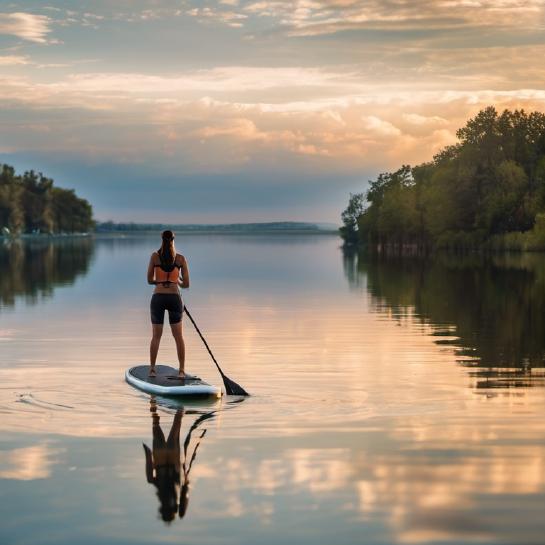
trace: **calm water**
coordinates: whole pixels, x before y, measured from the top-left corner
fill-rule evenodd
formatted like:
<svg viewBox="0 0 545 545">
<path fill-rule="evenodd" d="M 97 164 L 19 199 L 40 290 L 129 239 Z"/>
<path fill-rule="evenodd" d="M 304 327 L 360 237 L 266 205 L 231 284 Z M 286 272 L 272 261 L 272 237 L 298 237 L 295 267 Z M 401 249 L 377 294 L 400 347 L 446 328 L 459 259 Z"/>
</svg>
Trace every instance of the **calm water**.
<svg viewBox="0 0 545 545">
<path fill-rule="evenodd" d="M 189 259 L 193 286 L 183 297 L 228 375 L 254 394 L 238 404 L 236 398 L 181 406 L 159 399 L 156 405 L 122 380 L 126 367 L 146 361 L 149 340 L 148 307 L 151 288 L 144 282 L 148 256 L 158 243 L 154 238 L 85 239 L 0 245 L 0 544 L 184 543 L 189 544 L 322 544 L 473 543 L 542 544 L 545 533 L 545 413 L 545 257 L 533 255 L 487 259 L 444 256 L 429 260 L 379 260 L 341 253 L 338 239 L 330 236 L 196 236 L 178 237 L 178 247 Z M 180 424 L 181 455 L 190 466 L 182 518 L 147 480 L 144 444 L 152 446 L 152 422 L 158 422 L 165 434 Z M 220 380 L 189 321 L 185 325 L 189 370 L 216 384 Z M 165 334 L 158 360 L 165 363 L 175 362 L 174 342 Z"/>
</svg>

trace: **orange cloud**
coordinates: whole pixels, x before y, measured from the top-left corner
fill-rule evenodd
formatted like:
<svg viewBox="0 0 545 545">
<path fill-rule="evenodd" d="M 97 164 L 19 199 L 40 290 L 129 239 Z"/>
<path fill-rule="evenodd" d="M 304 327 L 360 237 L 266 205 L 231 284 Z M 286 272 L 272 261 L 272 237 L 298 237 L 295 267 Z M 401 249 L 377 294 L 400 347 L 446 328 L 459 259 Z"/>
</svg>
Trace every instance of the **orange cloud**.
<svg viewBox="0 0 545 545">
<path fill-rule="evenodd" d="M 0 13 L 0 34 L 12 35 L 26 40 L 38 43 L 47 43 L 47 36 L 51 31 L 50 27 L 51 19 L 47 16 L 21 12 L 15 12 L 13 13 Z"/>
</svg>

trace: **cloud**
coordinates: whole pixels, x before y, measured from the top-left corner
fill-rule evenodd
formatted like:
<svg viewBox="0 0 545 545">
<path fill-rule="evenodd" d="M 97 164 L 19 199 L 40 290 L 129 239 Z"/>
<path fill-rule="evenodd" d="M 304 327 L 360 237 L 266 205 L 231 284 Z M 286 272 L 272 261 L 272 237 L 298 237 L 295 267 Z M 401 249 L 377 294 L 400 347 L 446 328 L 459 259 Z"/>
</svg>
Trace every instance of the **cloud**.
<svg viewBox="0 0 545 545">
<path fill-rule="evenodd" d="M 19 55 L 8 55 L 6 56 L 0 56 L 0 66 L 5 66 L 22 65 L 29 64 L 30 62 L 27 56 Z"/>
<path fill-rule="evenodd" d="M 223 10 L 218 10 L 208 7 L 202 7 L 200 8 L 195 8 L 191 9 L 186 12 L 189 16 L 195 17 L 201 22 L 205 22 L 210 21 L 219 22 L 233 28 L 243 27 L 243 21 L 248 17 L 246 14 Z M 232 6 L 237 4 L 228 4 Z"/>
<path fill-rule="evenodd" d="M 149 51 L 162 62 L 146 70 L 145 60 L 131 65 L 113 48 L 107 62 L 97 59 L 92 71 L 70 55 L 40 56 L 40 63 L 17 50 L 5 50 L 0 65 L 8 67 L 0 78 L 0 104 L 3 109 L 0 137 L 8 142 L 10 152 L 51 154 L 98 163 L 102 161 L 125 165 L 153 164 L 166 177 L 174 172 L 209 174 L 273 171 L 280 166 L 295 173 L 356 176 L 429 160 L 440 148 L 456 141 L 455 131 L 486 105 L 544 110 L 544 68 L 535 60 L 545 56 L 545 45 L 536 30 L 542 3 L 533 1 L 437 0 L 433 2 L 321 0 L 239 2 L 232 0 L 203 4 L 170 5 L 149 1 L 122 2 L 112 11 L 99 6 L 96 13 L 56 10 L 41 20 L 48 32 L 53 25 L 100 25 L 97 36 L 108 38 L 110 19 L 125 32 L 128 47 L 137 22 L 139 39 L 164 27 L 165 42 L 175 50 L 180 27 L 206 36 L 209 51 L 190 61 L 172 57 L 151 40 Z M 215 31 L 214 23 L 252 31 L 251 48 L 239 32 Z M 46 41 L 49 35 L 45 31 L 33 37 Z M 342 34 L 342 29 L 369 30 Z M 6 13 L 0 23 L 6 26 Z"/>
<path fill-rule="evenodd" d="M 241 118 L 232 120 L 229 124 L 221 126 L 207 126 L 196 131 L 195 135 L 199 138 L 204 139 L 223 136 L 232 137 L 245 141 L 264 141 L 269 139 L 268 134 L 265 132 L 258 130 L 254 122 L 249 119 Z"/>
<path fill-rule="evenodd" d="M 50 27 L 51 19 L 47 16 L 21 12 L 15 12 L 13 13 L 0 13 L 0 34 L 13 35 L 26 40 L 38 43 L 47 43 L 47 36 L 51 31 Z"/>
<path fill-rule="evenodd" d="M 439 116 L 425 116 L 414 113 L 402 113 L 402 119 L 408 123 L 413 125 L 420 126 L 441 126 L 448 125 L 448 120 L 445 119 Z"/>
<path fill-rule="evenodd" d="M 362 119 L 364 126 L 365 130 L 376 134 L 380 136 L 392 137 L 396 137 L 402 134 L 400 130 L 391 123 L 372 115 L 370 116 L 364 116 Z"/>
<path fill-rule="evenodd" d="M 172 76 L 121 72 L 68 74 L 46 82 L 28 76 L 14 75 L 0 77 L 0 101 L 6 112 L 17 111 L 17 119 L 10 123 L 10 115 L 4 113 L 0 136 L 10 142 L 10 149 L 81 157 L 91 161 L 109 161 L 125 164 L 160 163 L 164 172 L 174 172 L 182 166 L 185 172 L 205 174 L 284 167 L 307 172 L 343 172 L 350 176 L 362 171 L 392 169 L 404 163 L 416 164 L 428 160 L 444 146 L 456 142 L 455 131 L 486 105 L 544 110 L 545 92 L 540 88 L 467 90 L 445 89 L 431 90 L 407 83 L 403 90 L 368 83 L 365 75 L 359 75 L 350 67 L 331 69 L 320 67 L 266 67 L 233 66 L 180 72 Z"/>
<path fill-rule="evenodd" d="M 80 6 L 69 9 L 43 6 L 34 13 L 0 13 L 0 32 L 19 38 L 0 52 L 0 139 L 6 160 L 25 156 L 29 167 L 44 164 L 110 165 L 101 173 L 144 172 L 147 166 L 163 180 L 174 180 L 179 175 L 255 180 L 257 185 L 272 172 L 274 180 L 291 179 L 295 195 L 298 181 L 327 177 L 341 185 L 406 163 L 415 164 L 428 160 L 442 147 L 456 141 L 456 130 L 486 105 L 545 111 L 545 69 L 539 59 L 545 57 L 545 39 L 541 30 L 544 6 L 538 0 L 330 0 L 188 1 L 172 3 L 161 0 L 120 0 L 114 4 L 98 1 L 91 12 Z M 53 42 L 52 30 L 68 43 L 62 47 L 36 49 L 36 45 Z M 96 58 L 85 61 L 91 43 Z"/>
<path fill-rule="evenodd" d="M 539 16 L 543 14 L 543 4 L 541 0 L 481 0 L 477 1 L 459 0 L 417 0 L 409 2 L 392 2 L 379 0 L 299 0 L 295 2 L 287 0 L 265 0 L 247 4 L 243 10 L 258 17 L 274 18 L 292 36 L 313 36 L 362 29 L 384 29 L 399 30 L 418 29 L 428 31 L 434 28 L 446 30 L 470 26 L 482 27 L 487 26 L 518 27 L 525 25 L 532 28 L 539 28 Z"/>
<path fill-rule="evenodd" d="M 112 72 L 106 73 L 82 73 L 72 74 L 60 80 L 45 84 L 33 84 L 29 82 L 29 86 L 52 96 L 63 94 L 68 97 L 77 95 L 86 96 L 90 99 L 108 96 L 113 100 L 117 97 L 156 99 L 163 97 L 169 97 L 173 100 L 195 96 L 201 97 L 207 93 L 215 93 L 224 96 L 235 93 L 261 92 L 278 89 L 308 89 L 323 90 L 329 88 L 355 89 L 359 84 L 350 74 L 310 67 L 280 67 L 276 68 L 264 67 L 231 66 L 203 70 L 189 71 L 176 75 L 168 76 L 137 73 Z"/>
</svg>

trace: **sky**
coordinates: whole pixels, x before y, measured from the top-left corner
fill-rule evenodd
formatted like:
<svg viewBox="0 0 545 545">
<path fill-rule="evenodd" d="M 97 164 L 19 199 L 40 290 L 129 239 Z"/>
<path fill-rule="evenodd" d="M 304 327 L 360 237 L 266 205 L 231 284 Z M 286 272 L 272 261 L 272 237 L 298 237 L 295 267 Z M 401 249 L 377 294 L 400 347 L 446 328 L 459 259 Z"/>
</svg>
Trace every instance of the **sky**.
<svg viewBox="0 0 545 545">
<path fill-rule="evenodd" d="M 0 160 L 20 170 L 36 169 L 91 201 L 98 220 L 204 223 L 294 220 L 338 223 L 350 193 L 364 191 L 368 180 L 383 172 L 429 160 L 442 148 L 456 141 L 455 131 L 485 106 L 545 111 L 545 0 L 277 0 L 269 1 L 219 0 L 214 2 L 182 0 L 0 1 Z"/>
</svg>

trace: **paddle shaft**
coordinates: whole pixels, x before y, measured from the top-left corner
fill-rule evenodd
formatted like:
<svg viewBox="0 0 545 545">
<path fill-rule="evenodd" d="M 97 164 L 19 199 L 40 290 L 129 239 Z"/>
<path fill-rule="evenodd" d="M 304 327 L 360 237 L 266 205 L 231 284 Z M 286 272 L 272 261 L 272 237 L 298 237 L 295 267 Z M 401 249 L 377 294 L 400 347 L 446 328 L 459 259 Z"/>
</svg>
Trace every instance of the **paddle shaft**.
<svg viewBox="0 0 545 545">
<path fill-rule="evenodd" d="M 184 304 L 184 309 L 189 318 L 196 330 L 208 351 L 218 370 L 223 380 L 226 392 L 228 395 L 232 395 L 249 396 L 248 392 L 238 384 L 226 376 L 221 369 L 210 348 L 208 344 L 187 308 Z"/>
<path fill-rule="evenodd" d="M 192 323 L 204 344 L 216 366 L 218 370 L 222 377 L 225 378 L 225 375 L 221 369 L 210 348 L 208 344 L 194 320 L 187 307 L 184 304 L 184 310 Z"/>
<path fill-rule="evenodd" d="M 250 395 L 242 386 L 229 378 L 221 369 L 220 364 L 216 360 L 201 331 L 185 305 L 184 304 L 184 309 L 186 314 L 187 314 L 203 343 L 219 371 L 225 387 L 225 391 L 227 395 L 233 395 L 246 396 Z"/>
</svg>

